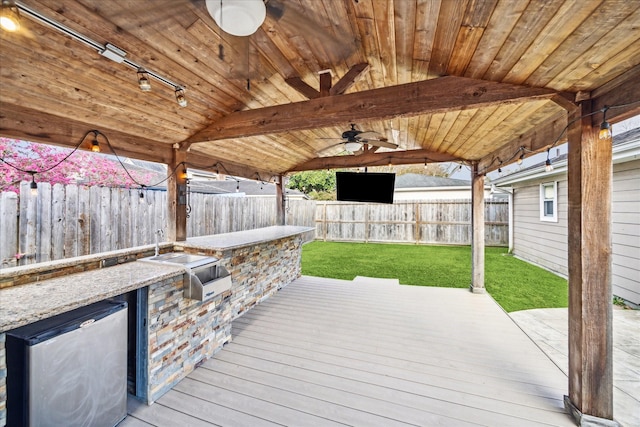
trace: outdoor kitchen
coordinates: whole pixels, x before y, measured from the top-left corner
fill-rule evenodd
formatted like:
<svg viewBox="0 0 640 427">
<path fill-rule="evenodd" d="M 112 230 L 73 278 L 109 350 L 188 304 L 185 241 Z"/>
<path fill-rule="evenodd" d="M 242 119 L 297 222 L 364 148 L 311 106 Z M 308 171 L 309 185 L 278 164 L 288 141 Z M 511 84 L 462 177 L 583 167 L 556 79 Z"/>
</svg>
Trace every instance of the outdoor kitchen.
<svg viewBox="0 0 640 427">
<path fill-rule="evenodd" d="M 315 229 L 295 226 L 274 226 L 260 229 L 193 238 L 177 243 L 160 243 L 156 246 L 151 245 L 2 270 L 0 274 L 0 345 L 4 348 L 13 332 L 18 328 L 106 300 L 125 301 L 128 306 L 128 349 L 123 354 L 128 353 L 127 376 L 122 378 L 122 392 L 125 397 L 127 391 L 150 405 L 188 374 L 232 340 L 231 329 L 232 321 L 300 276 L 301 246 Z M 7 373 L 0 383 L 7 385 L 7 401 L 0 402 L 0 408 L 10 408 L 7 419 L 10 426 L 15 418 L 12 391 L 13 359 L 9 357 L 1 360 L 0 372 Z M 121 415 L 126 415 L 126 400 Z M 96 417 L 95 413 L 88 411 L 88 417 Z"/>
</svg>

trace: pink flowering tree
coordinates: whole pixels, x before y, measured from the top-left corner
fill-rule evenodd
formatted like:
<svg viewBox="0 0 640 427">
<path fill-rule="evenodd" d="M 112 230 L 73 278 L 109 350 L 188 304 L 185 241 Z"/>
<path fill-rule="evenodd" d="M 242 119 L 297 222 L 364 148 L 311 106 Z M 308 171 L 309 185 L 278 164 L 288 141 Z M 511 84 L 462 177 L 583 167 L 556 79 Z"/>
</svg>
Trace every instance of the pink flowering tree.
<svg viewBox="0 0 640 427">
<path fill-rule="evenodd" d="M 132 180 L 114 156 L 78 150 L 65 159 L 72 150 L 53 146 L 5 138 L 0 138 L 0 192 L 9 191 L 19 193 L 20 181 L 32 181 L 32 175 L 26 171 L 35 171 L 35 182 L 47 182 L 51 184 L 78 184 L 90 186 L 124 187 L 126 188 L 152 185 L 165 178 L 156 173 L 141 171 L 130 165 L 126 165 L 130 175 L 135 179 Z"/>
</svg>

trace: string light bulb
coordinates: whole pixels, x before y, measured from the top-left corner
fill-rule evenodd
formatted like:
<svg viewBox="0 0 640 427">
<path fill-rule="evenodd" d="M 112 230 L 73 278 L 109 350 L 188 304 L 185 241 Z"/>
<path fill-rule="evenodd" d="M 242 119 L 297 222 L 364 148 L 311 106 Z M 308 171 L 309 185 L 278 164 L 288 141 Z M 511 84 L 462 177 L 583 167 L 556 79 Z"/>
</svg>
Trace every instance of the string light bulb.
<svg viewBox="0 0 640 427">
<path fill-rule="evenodd" d="M 521 155 L 519 157 L 516 162 L 517 162 L 518 165 L 522 165 L 525 155 L 524 150 Z"/>
<path fill-rule="evenodd" d="M 94 135 L 94 139 L 91 142 L 91 146 L 90 148 L 92 152 L 96 152 L 97 153 L 101 151 L 99 143 L 96 137 Z"/>
<path fill-rule="evenodd" d="M 239 181 L 237 181 L 236 192 L 237 194 L 240 190 L 240 188 Z"/>
<path fill-rule="evenodd" d="M 186 166 L 183 165 L 183 168 L 180 174 L 179 173 L 179 178 L 183 180 L 186 180 L 188 177 Z"/>
<path fill-rule="evenodd" d="M 606 113 L 609 108 L 610 107 L 606 106 L 603 109 L 603 120 L 600 126 L 599 137 L 600 140 L 606 140 L 611 139 L 612 136 L 611 125 L 610 123 L 606 121 Z"/>
<path fill-rule="evenodd" d="M 35 181 L 35 176 L 36 172 L 32 171 L 28 172 L 30 173 L 32 177 L 32 181 L 30 184 L 30 191 L 33 196 L 36 196 L 38 193 L 37 184 Z"/>
<path fill-rule="evenodd" d="M 144 68 L 140 67 L 137 72 L 139 88 L 143 91 L 148 92 L 146 91 L 151 91 L 151 85 L 146 71 Z"/>
<path fill-rule="evenodd" d="M 178 86 L 176 86 L 175 93 L 176 100 L 177 102 L 180 107 L 186 107 L 187 105 L 187 101 L 184 93 L 184 89 Z"/>
<path fill-rule="evenodd" d="M 13 0 L 2 0 L 0 12 L 0 27 L 5 30 L 10 32 L 14 32 L 20 29 L 20 22 L 18 8 Z"/>
</svg>

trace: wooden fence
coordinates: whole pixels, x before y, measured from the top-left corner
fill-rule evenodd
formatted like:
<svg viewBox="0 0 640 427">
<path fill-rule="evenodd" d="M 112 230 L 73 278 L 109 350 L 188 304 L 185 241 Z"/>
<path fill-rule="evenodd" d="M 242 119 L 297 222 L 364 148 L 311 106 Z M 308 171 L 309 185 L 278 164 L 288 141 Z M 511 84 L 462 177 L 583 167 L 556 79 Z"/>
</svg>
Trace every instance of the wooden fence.
<svg viewBox="0 0 640 427">
<path fill-rule="evenodd" d="M 471 241 L 471 200 L 430 200 L 428 201 L 403 201 L 392 204 L 369 204 L 342 202 L 317 202 L 316 217 L 316 239 L 328 241 L 391 242 L 401 243 L 469 245 Z M 485 245 L 504 246 L 508 245 L 508 201 L 485 201 Z"/>
<path fill-rule="evenodd" d="M 167 205 L 166 192 L 162 191 L 68 185 L 38 183 L 38 196 L 30 195 L 29 181 L 21 184 L 20 195 L 10 192 L 0 193 L 0 268 L 72 257 L 154 243 L 156 229 L 167 230 Z M 276 225 L 276 203 L 274 197 L 221 197 L 210 194 L 192 193 L 190 197 L 191 208 L 186 229 L 189 237 L 229 232 Z M 314 227 L 315 202 L 303 200 L 287 200 L 287 224 Z"/>
</svg>

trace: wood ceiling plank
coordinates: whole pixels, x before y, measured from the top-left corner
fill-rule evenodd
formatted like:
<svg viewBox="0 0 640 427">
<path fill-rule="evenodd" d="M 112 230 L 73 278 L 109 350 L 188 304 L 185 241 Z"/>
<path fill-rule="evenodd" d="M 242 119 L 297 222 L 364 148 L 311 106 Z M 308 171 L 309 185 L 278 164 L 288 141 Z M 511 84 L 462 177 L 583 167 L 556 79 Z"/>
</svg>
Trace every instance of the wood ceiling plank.
<svg viewBox="0 0 640 427">
<path fill-rule="evenodd" d="M 517 62 L 534 40 L 536 36 L 544 28 L 557 12 L 564 0 L 550 0 L 542 2 L 531 2 L 523 13 L 518 22 L 502 45 L 491 65 L 483 76 L 484 79 L 495 81 L 501 81 Z"/>
<path fill-rule="evenodd" d="M 421 148 L 430 151 L 436 151 L 432 149 L 433 141 L 444 119 L 446 113 L 436 113 L 432 114 L 430 119 L 429 124 L 423 139 L 421 141 Z"/>
<path fill-rule="evenodd" d="M 398 76 L 396 60 L 396 46 L 395 31 L 394 8 L 393 1 L 385 2 L 374 2 L 373 6 L 376 35 L 376 39 L 378 43 L 377 49 L 379 53 L 380 62 L 384 68 L 383 73 L 385 77 L 385 85 L 396 85 L 398 81 Z"/>
<path fill-rule="evenodd" d="M 413 60 L 416 11 L 417 7 L 416 0 L 406 0 L 404 1 L 396 1 L 393 3 L 394 11 L 395 48 L 397 77 L 397 83 L 402 84 L 411 82 L 412 76 L 412 72 Z"/>
<path fill-rule="evenodd" d="M 384 87 L 385 81 L 384 69 L 375 39 L 376 27 L 373 19 L 359 17 L 357 21 L 367 62 L 372 66 L 368 75 L 371 79 L 372 87 Z"/>
<path fill-rule="evenodd" d="M 445 74 L 452 54 L 468 2 L 468 0 L 448 1 L 441 1 L 437 26 L 430 60 L 429 69 L 430 75 L 440 76 Z"/>
<path fill-rule="evenodd" d="M 489 68 L 503 45 L 517 24 L 522 14 L 529 3 L 529 0 L 499 0 L 491 16 L 476 50 L 465 71 L 465 77 L 476 78 L 482 78 Z"/>
<path fill-rule="evenodd" d="M 523 84 L 527 79 L 563 42 L 568 37 L 592 14 L 595 9 L 599 7 L 602 0 L 571 0 L 563 3 L 557 12 L 545 27 L 538 35 L 529 48 L 514 65 L 505 76 L 503 81 L 516 84 Z"/>
<path fill-rule="evenodd" d="M 606 0 L 552 53 L 544 61 L 526 80 L 524 84 L 540 87 L 546 86 L 557 76 L 572 65 L 581 55 L 605 36 L 611 29 L 618 26 L 640 7 L 639 3 L 614 0 Z"/>
<path fill-rule="evenodd" d="M 640 39 L 628 45 L 628 47 L 616 54 L 610 55 L 608 59 L 599 65 L 596 69 L 592 70 L 580 80 L 571 87 L 580 90 L 590 91 L 594 88 L 597 88 L 605 84 L 610 80 L 622 74 L 626 71 L 640 64 Z"/>
<path fill-rule="evenodd" d="M 639 63 L 640 59 L 637 53 L 640 45 L 640 32 L 636 31 L 635 40 L 627 38 L 625 42 L 616 43 L 607 37 L 591 49 L 591 54 L 579 57 L 568 69 L 561 73 L 549 82 L 549 86 L 569 85 L 569 81 L 575 82 L 570 87 L 583 91 L 590 91 L 606 83 L 600 76 L 616 76 L 623 73 L 625 69 L 631 68 Z M 635 16 L 640 23 L 640 8 Z M 588 75 L 594 75 L 593 79 L 589 79 Z M 621 35 L 629 33 L 625 30 Z"/>
<path fill-rule="evenodd" d="M 391 162 L 395 165 L 424 163 L 426 159 L 431 162 L 440 162 L 455 161 L 459 159 L 449 155 L 423 150 L 410 150 L 406 151 L 375 152 L 375 153 L 368 152 L 358 156 L 344 156 L 317 158 L 291 168 L 287 173 L 309 170 L 315 170 L 341 168 L 359 167 L 364 166 L 370 167 L 377 166 L 386 166 Z"/>
<path fill-rule="evenodd" d="M 458 151 L 465 156 L 464 160 L 479 160 L 481 152 L 478 147 L 483 145 L 486 139 L 492 140 L 492 133 L 501 134 L 500 129 L 501 123 L 517 110 L 521 106 L 518 104 L 511 104 L 507 105 L 500 105 L 487 119 L 487 120 L 478 127 L 473 135 Z M 479 156 L 476 158 L 473 156 Z"/>
<path fill-rule="evenodd" d="M 448 147 L 448 151 L 458 156 L 462 155 L 464 148 L 469 140 L 472 139 L 480 127 L 484 125 L 498 109 L 498 106 L 493 106 L 487 108 L 477 109 L 474 115 L 465 127 L 458 135 L 455 141 Z"/>
<path fill-rule="evenodd" d="M 463 76 L 476 50 L 495 7 L 498 0 L 471 0 L 468 5 L 460 27 L 449 63 L 447 69 L 447 73 L 451 75 L 458 75 Z"/>
<path fill-rule="evenodd" d="M 439 152 L 441 151 L 441 147 L 446 136 L 449 132 L 455 123 L 459 116 L 461 111 L 458 110 L 445 113 L 444 117 L 436 133 L 433 138 L 429 147 L 430 150 Z"/>
<path fill-rule="evenodd" d="M 484 28 L 480 27 L 472 27 L 463 25 L 460 28 L 455 44 L 452 55 L 450 59 L 447 71 L 448 75 L 458 75 L 463 76 L 475 52 L 484 32 Z"/>
<path fill-rule="evenodd" d="M 286 83 L 300 93 L 307 99 L 314 99 L 320 97 L 320 92 L 316 89 L 312 87 L 305 82 L 298 76 L 295 76 L 285 79 Z"/>
<path fill-rule="evenodd" d="M 443 77 L 437 79 L 349 94 L 251 110 L 240 111 L 229 115 L 190 138 L 189 142 L 211 141 L 215 140 L 321 127 L 364 120 L 381 120 L 395 117 L 416 115 L 426 113 L 453 111 L 466 108 L 477 108 L 488 105 L 510 103 L 536 99 L 548 99 L 556 94 L 549 90 L 482 81 L 458 77 Z"/>
<path fill-rule="evenodd" d="M 430 78 L 439 77 L 435 75 L 429 75 L 429 64 L 431 59 L 441 3 L 440 1 L 422 0 L 418 0 L 416 11 L 414 46 L 412 70 L 412 81 L 418 81 Z"/>
<path fill-rule="evenodd" d="M 470 109 L 466 110 L 462 110 L 451 128 L 444 138 L 439 148 L 439 151 L 444 152 L 450 152 L 451 147 L 455 142 L 460 135 L 463 130 L 465 129 L 476 114 L 478 110 L 476 109 Z"/>
</svg>

